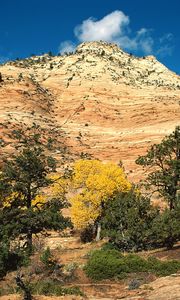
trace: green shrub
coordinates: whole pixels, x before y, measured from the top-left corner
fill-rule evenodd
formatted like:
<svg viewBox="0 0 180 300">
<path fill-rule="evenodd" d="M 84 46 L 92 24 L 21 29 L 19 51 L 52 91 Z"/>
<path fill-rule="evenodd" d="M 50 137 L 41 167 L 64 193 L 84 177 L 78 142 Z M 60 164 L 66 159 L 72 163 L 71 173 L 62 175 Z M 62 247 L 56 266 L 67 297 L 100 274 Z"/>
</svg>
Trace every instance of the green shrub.
<svg viewBox="0 0 180 300">
<path fill-rule="evenodd" d="M 162 263 L 160 267 L 156 272 L 157 275 L 162 276 L 167 276 L 174 273 L 177 273 L 178 270 L 180 270 L 180 261 L 173 260 L 171 261 L 167 261 Z"/>
<path fill-rule="evenodd" d="M 6 244 L 2 242 L 0 245 L 0 278 L 4 277 L 5 276 L 7 271 L 7 267 L 6 267 L 8 259 L 9 253 L 9 246 Z"/>
<path fill-rule="evenodd" d="M 26 285 L 30 288 L 31 294 L 35 295 L 60 296 L 67 295 L 71 295 L 84 296 L 84 295 L 80 289 L 80 288 L 76 286 L 67 288 L 66 287 L 62 287 L 59 282 L 51 280 L 42 280 L 44 281 L 40 281 Z M 20 289 L 16 287 L 15 288 L 11 287 L 5 287 L 7 288 L 0 289 L 0 296 L 12 294 L 21 293 Z"/>
<path fill-rule="evenodd" d="M 108 242 L 106 243 L 102 246 L 102 250 L 107 250 L 105 251 L 110 250 L 118 250 L 119 253 L 119 251 L 118 246 L 115 244 Z"/>
<path fill-rule="evenodd" d="M 149 257 L 147 261 L 148 261 L 148 264 L 149 270 L 157 275 L 162 276 L 167 276 L 171 274 L 176 273 L 179 269 L 180 271 L 180 260 L 179 260 L 161 261 L 154 257 Z"/>
<path fill-rule="evenodd" d="M 47 247 L 43 252 L 41 256 L 40 257 L 41 262 L 45 265 L 46 268 L 52 270 L 54 269 L 57 262 L 53 259 L 51 252 L 49 247 Z"/>
<path fill-rule="evenodd" d="M 115 276 L 125 272 L 127 273 L 129 271 L 128 268 L 123 261 L 120 252 L 114 249 L 115 250 L 95 250 L 91 255 L 86 266 L 85 267 L 85 271 L 88 276 L 94 280 L 99 280 L 111 278 Z"/>
<path fill-rule="evenodd" d="M 137 255 L 133 254 L 130 254 L 126 256 L 125 255 L 123 259 L 128 267 L 130 271 L 130 272 L 134 273 L 139 272 L 145 272 L 149 270 L 147 269 L 149 269 L 147 260 L 146 260 L 143 258 Z"/>
<path fill-rule="evenodd" d="M 95 235 L 93 226 L 91 225 L 89 225 L 89 226 L 82 230 L 80 234 L 80 238 L 81 242 L 86 243 L 90 242 L 94 239 Z"/>
<path fill-rule="evenodd" d="M 83 296 L 83 294 L 79 288 L 80 287 L 72 287 L 66 288 L 61 286 L 59 282 L 51 280 L 44 280 L 46 281 L 41 281 L 31 284 L 31 288 L 32 294 L 39 295 L 45 295 L 52 296 L 50 295 L 60 296 L 68 294 L 71 295 L 78 295 Z"/>
<path fill-rule="evenodd" d="M 22 266 L 28 266 L 30 259 L 26 251 L 18 248 L 10 251 L 10 247 L 8 242 L 1 241 L 0 244 L 0 278 L 3 278 L 6 274 L 9 271 L 13 271 Z"/>
<path fill-rule="evenodd" d="M 155 236 L 156 236 L 153 229 L 153 221 L 159 214 L 159 210 L 151 206 L 150 200 L 139 195 L 132 189 L 129 193 L 121 193 L 117 194 L 113 200 L 108 202 L 105 207 L 101 221 L 102 225 L 103 236 L 108 237 L 110 242 L 121 250 L 126 251 L 140 251 L 144 249 L 146 250 L 154 247 L 156 243 Z"/>
<path fill-rule="evenodd" d="M 106 250 L 100 249 L 102 250 L 96 250 L 92 252 L 87 263 L 85 267 L 85 271 L 88 277 L 94 280 L 99 280 L 115 278 L 124 278 L 128 273 L 149 272 L 155 274 L 159 276 L 164 276 L 172 274 L 177 272 L 180 268 L 180 261 L 175 260 L 167 261 L 161 261 L 153 257 L 146 259 L 134 254 L 122 255 L 119 251 L 115 250 Z"/>
<path fill-rule="evenodd" d="M 171 249 L 176 242 L 180 240 L 180 206 L 178 206 L 172 210 L 165 209 L 159 216 L 154 219 L 153 224 L 153 229 L 154 233 L 153 233 L 156 238 L 156 239 L 161 246 L 165 246 L 169 249 Z"/>
</svg>

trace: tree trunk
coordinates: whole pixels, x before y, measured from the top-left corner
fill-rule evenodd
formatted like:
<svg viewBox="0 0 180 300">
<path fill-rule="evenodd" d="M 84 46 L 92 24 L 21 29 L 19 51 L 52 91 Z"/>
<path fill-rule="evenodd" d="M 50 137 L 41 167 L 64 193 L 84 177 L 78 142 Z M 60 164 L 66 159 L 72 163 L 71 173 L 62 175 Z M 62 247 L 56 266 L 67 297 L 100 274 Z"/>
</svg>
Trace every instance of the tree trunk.
<svg viewBox="0 0 180 300">
<path fill-rule="evenodd" d="M 97 224 L 97 228 L 96 239 L 94 240 L 99 241 L 100 240 L 101 226 L 101 224 L 99 223 Z"/>
<path fill-rule="evenodd" d="M 16 279 L 16 283 L 19 288 L 21 288 L 24 293 L 24 295 L 23 300 L 31 300 L 33 299 L 29 288 L 25 285 L 23 281 L 21 276 L 19 275 L 18 275 L 14 278 Z"/>
<path fill-rule="evenodd" d="M 33 253 L 32 252 L 32 231 L 30 227 L 27 232 L 27 246 L 29 254 Z M 32 201 L 31 189 L 31 185 L 30 183 L 27 189 L 27 209 L 31 209 Z"/>
<path fill-rule="evenodd" d="M 29 229 L 27 235 L 27 245 L 28 251 L 31 255 L 32 251 L 32 234 L 31 229 Z"/>
<path fill-rule="evenodd" d="M 171 250 L 173 247 L 175 242 L 173 237 L 171 236 L 169 236 L 166 242 L 166 246 L 167 250 Z"/>
<path fill-rule="evenodd" d="M 169 207 L 170 211 L 174 209 L 174 202 L 171 198 Z M 174 199 L 175 199 L 175 198 L 174 197 Z"/>
<path fill-rule="evenodd" d="M 165 241 L 165 245 L 167 249 L 168 250 L 172 249 L 176 240 L 175 236 L 174 236 L 171 228 L 168 232 L 168 235 Z"/>
</svg>

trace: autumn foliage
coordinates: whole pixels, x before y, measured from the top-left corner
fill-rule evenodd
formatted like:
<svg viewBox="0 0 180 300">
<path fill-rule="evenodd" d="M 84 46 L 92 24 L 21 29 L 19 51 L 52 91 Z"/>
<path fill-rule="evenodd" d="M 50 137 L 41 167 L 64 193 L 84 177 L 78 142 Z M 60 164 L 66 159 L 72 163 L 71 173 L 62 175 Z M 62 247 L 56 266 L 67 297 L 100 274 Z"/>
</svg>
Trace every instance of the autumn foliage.
<svg viewBox="0 0 180 300">
<path fill-rule="evenodd" d="M 72 184 L 75 191 L 75 195 L 70 199 L 71 205 L 71 215 L 72 221 L 76 229 L 82 229 L 95 222 L 100 215 L 101 215 L 104 204 L 117 192 L 125 192 L 131 190 L 131 183 L 127 179 L 122 168 L 113 163 L 103 163 L 98 160 L 77 160 L 74 165 L 74 174 L 72 178 Z"/>
</svg>

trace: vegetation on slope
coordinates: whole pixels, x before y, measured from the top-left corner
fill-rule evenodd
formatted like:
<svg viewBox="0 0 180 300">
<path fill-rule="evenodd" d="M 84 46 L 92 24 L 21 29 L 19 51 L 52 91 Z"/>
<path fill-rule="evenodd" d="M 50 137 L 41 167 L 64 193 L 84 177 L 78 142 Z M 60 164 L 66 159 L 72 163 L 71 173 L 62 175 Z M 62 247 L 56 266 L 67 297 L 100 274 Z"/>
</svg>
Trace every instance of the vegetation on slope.
<svg viewBox="0 0 180 300">
<path fill-rule="evenodd" d="M 4 277 L 8 271 L 16 270 L 23 265 L 28 265 L 30 256 L 33 252 L 33 236 L 51 230 L 62 231 L 74 224 L 74 229 L 78 229 L 84 241 L 92 241 L 96 236 L 108 238 L 110 245 L 118 250 L 110 250 L 104 249 L 93 252 L 90 256 L 85 269 L 87 275 L 94 280 L 113 278 L 121 278 L 130 273 L 137 272 L 148 272 L 163 276 L 177 272 L 180 268 L 179 261 L 164 262 L 150 258 L 146 260 L 134 254 L 122 255 L 119 250 L 131 252 L 156 248 L 160 246 L 172 248 L 174 244 L 180 240 L 180 214 L 179 191 L 180 159 L 180 128 L 178 127 L 170 136 L 165 138 L 160 144 L 152 146 L 146 155 L 138 158 L 137 162 L 145 167 L 153 167 L 144 184 L 148 188 L 152 186 L 168 204 L 164 210 L 153 206 L 149 198 L 142 195 L 139 189 L 129 182 L 124 172 L 123 168 L 112 163 L 104 164 L 97 160 L 82 160 L 75 162 L 72 170 L 67 169 L 63 176 L 56 173 L 56 162 L 53 157 L 49 156 L 47 149 L 49 145 L 38 126 L 34 125 L 30 132 L 14 131 L 11 136 L 17 143 L 16 152 L 11 158 L 5 159 L 0 176 L 0 278 Z M 45 274 L 55 274 L 62 279 L 62 267 L 52 256 L 49 249 L 41 257 Z M 40 285 L 33 283 L 30 288 L 35 292 L 61 295 L 65 290 L 54 281 L 47 281 L 43 280 Z M 64 217 L 62 209 L 67 207 L 66 192 L 75 193 L 70 199 L 72 224 L 70 218 Z M 80 293 L 77 289 L 71 289 L 73 293 Z"/>
</svg>

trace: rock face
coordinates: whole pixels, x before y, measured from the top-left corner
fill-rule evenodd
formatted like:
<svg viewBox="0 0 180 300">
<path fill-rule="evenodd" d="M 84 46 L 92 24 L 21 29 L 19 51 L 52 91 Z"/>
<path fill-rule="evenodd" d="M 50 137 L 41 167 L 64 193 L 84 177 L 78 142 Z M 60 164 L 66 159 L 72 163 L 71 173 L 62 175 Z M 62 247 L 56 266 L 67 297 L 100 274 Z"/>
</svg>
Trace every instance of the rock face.
<svg viewBox="0 0 180 300">
<path fill-rule="evenodd" d="M 33 57 L 23 60 L 7 63 L 0 67 L 2 78 L 0 85 L 0 121 L 11 125 L 17 123 L 23 124 L 38 123 L 50 130 L 53 128 L 64 133 L 64 142 L 69 148 L 71 153 L 88 154 L 106 161 L 110 160 L 117 161 L 122 160 L 129 173 L 130 178 L 139 178 L 139 171 L 134 162 L 138 155 L 144 153 L 149 145 L 158 142 L 166 135 L 172 132 L 180 119 L 180 77 L 169 70 L 152 56 L 138 58 L 124 52 L 115 45 L 102 42 L 90 42 L 79 45 L 74 54 L 54 57 L 46 55 Z"/>
<path fill-rule="evenodd" d="M 176 300 L 180 299 L 180 275 L 179 277 L 178 274 L 175 276 L 169 276 L 162 278 L 160 278 L 153 282 L 148 286 L 152 288 L 152 290 L 145 299 L 148 300 L 157 300 L 155 299 L 164 300 Z"/>
</svg>

